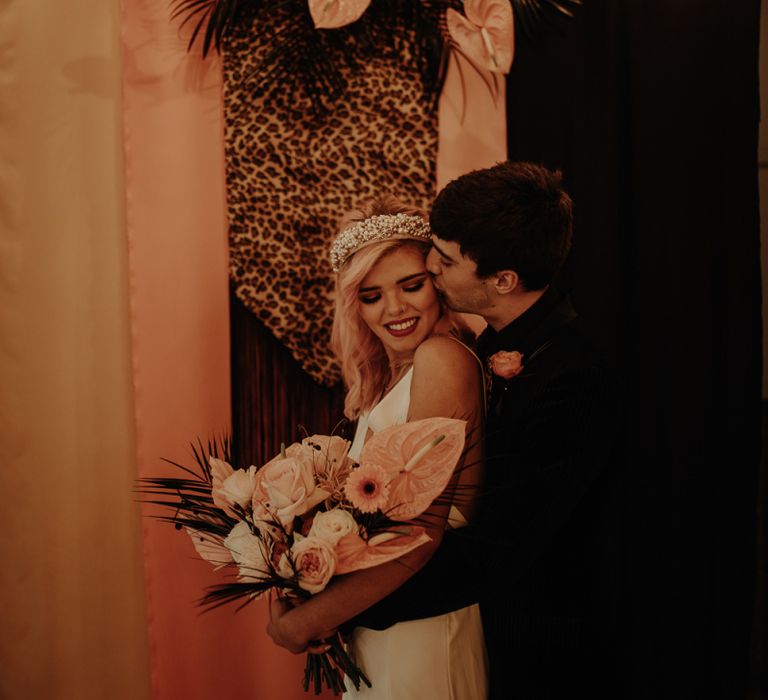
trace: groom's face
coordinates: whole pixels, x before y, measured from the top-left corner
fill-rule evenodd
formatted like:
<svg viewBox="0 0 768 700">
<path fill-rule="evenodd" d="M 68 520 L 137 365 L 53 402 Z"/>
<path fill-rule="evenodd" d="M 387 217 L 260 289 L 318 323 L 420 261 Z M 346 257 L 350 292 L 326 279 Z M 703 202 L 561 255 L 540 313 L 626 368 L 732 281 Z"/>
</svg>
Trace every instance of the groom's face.
<svg viewBox="0 0 768 700">
<path fill-rule="evenodd" d="M 433 234 L 432 239 L 433 246 L 427 257 L 426 266 L 433 278 L 434 284 L 443 297 L 448 307 L 456 311 L 480 314 L 490 305 L 489 287 L 490 281 L 476 276 L 477 267 L 475 262 L 462 254 L 458 243 L 441 239 Z"/>
</svg>

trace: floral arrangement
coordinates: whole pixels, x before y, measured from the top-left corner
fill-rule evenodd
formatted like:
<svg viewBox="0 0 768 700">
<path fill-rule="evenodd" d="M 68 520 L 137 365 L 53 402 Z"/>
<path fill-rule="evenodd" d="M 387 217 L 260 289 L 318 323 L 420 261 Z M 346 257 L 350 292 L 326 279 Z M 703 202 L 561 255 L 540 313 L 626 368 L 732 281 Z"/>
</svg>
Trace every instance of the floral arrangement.
<svg viewBox="0 0 768 700">
<path fill-rule="evenodd" d="M 189 49 L 200 39 L 203 57 L 214 48 L 221 53 L 229 37 L 244 31 L 253 35 L 254 46 L 268 45 L 270 50 L 255 70 L 254 90 L 275 84 L 299 88 L 310 97 L 317 110 L 325 110 L 345 90 L 344 66 L 356 72 L 365 63 L 377 58 L 402 55 L 407 49 L 422 77 L 426 98 L 436 106 L 450 52 L 456 50 L 475 64 L 499 75 L 509 72 L 514 52 L 514 25 L 518 22 L 524 36 L 531 37 L 538 27 L 557 15 L 572 17 L 581 0 L 375 0 L 283 0 L 277 3 L 264 0 L 171 0 L 172 19 L 190 27 Z"/>
<path fill-rule="evenodd" d="M 300 601 L 321 591 L 337 576 L 391 561 L 430 541 L 425 528 L 414 522 L 446 488 L 465 444 L 465 421 L 443 418 L 431 418 L 391 427 L 374 435 L 364 446 L 358 464 L 348 457 L 349 442 L 337 436 L 314 435 L 288 447 L 263 466 L 236 469 L 231 464 L 229 440 L 209 443 L 207 452 L 200 443 L 194 451 L 199 471 L 175 464 L 187 473 L 183 478 L 143 478 L 139 485 L 146 502 L 172 510 L 174 514 L 155 516 L 187 531 L 198 554 L 217 569 L 230 567 L 235 573 L 237 581 L 213 585 L 200 601 L 208 610 L 236 600 L 244 605 L 272 590 Z M 371 684 L 349 657 L 337 633 L 324 654 L 308 654 L 303 687 L 320 693 L 324 685 L 336 693 L 345 690 L 344 675 L 359 689 L 361 683 Z"/>
</svg>

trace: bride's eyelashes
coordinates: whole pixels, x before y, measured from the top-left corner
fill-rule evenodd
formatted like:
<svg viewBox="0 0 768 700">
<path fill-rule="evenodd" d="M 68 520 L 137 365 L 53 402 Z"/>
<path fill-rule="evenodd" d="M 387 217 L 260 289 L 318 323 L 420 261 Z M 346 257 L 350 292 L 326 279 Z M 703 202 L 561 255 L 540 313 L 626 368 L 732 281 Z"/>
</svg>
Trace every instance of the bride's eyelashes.
<svg viewBox="0 0 768 700">
<path fill-rule="evenodd" d="M 361 303 L 366 304 L 375 304 L 381 297 L 380 293 L 372 294 L 360 295 L 358 298 Z M 425 278 L 415 283 L 402 287 L 403 291 L 413 293 L 420 291 L 425 286 Z"/>
</svg>

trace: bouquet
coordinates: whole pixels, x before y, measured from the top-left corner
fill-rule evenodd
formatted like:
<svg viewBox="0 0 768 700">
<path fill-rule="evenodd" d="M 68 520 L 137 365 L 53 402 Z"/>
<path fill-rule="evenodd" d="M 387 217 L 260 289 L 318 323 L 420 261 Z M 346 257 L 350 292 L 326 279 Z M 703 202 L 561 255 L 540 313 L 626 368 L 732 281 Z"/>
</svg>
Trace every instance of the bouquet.
<svg viewBox="0 0 768 700">
<path fill-rule="evenodd" d="M 172 510 L 174 514 L 155 516 L 188 533 L 198 554 L 217 569 L 231 566 L 238 580 L 211 586 L 200 601 L 208 610 L 239 599 L 244 605 L 270 590 L 295 599 L 305 599 L 323 590 L 335 576 L 392 561 L 431 540 L 423 526 L 413 523 L 447 487 L 464 446 L 466 421 L 444 418 L 431 418 L 394 426 L 373 435 L 364 446 L 358 464 L 348 457 L 349 442 L 337 436 L 314 435 L 280 450 L 280 454 L 261 467 L 233 468 L 229 440 L 209 443 L 207 452 L 200 443 L 194 450 L 198 471 L 173 463 L 187 473 L 183 478 L 141 478 L 139 487 L 147 502 Z M 320 693 L 325 683 L 335 694 L 345 690 L 344 675 L 358 688 L 370 682 L 348 656 L 338 632 L 324 654 L 308 654 L 303 687 Z"/>
</svg>

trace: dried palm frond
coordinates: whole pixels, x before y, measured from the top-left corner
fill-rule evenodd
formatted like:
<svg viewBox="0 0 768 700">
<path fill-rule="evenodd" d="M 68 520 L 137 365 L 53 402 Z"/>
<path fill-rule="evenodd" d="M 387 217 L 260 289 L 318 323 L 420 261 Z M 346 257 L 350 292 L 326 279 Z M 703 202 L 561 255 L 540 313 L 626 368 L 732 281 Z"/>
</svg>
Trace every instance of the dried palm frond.
<svg viewBox="0 0 768 700">
<path fill-rule="evenodd" d="M 212 45 L 221 53 L 223 39 L 238 21 L 244 8 L 249 5 L 260 4 L 252 0 L 172 0 L 171 20 L 181 19 L 180 27 L 184 27 L 188 23 L 194 23 L 188 44 L 189 51 L 202 31 L 202 53 L 204 57 L 208 54 Z"/>
<path fill-rule="evenodd" d="M 450 7 L 461 9 L 461 0 L 374 0 L 358 21 L 341 28 L 329 30 L 315 28 L 305 0 L 171 0 L 171 18 L 192 27 L 188 47 L 189 51 L 200 38 L 203 57 L 214 47 L 220 54 L 228 39 L 233 38 L 236 49 L 252 51 L 262 56 L 244 80 L 248 80 L 251 93 L 265 93 L 278 84 L 290 89 L 294 85 L 310 100 L 315 113 L 321 114 L 329 110 L 346 91 L 345 71 L 355 72 L 372 59 L 406 55 L 419 72 L 430 108 L 435 108 L 445 78 L 449 51 L 444 11 Z M 571 17 L 583 0 L 510 0 L 523 34 L 530 38 L 537 26 L 554 13 Z"/>
<path fill-rule="evenodd" d="M 531 38 L 539 25 L 546 21 L 548 17 L 557 14 L 573 17 L 574 10 L 582 4 L 582 0 L 511 0 L 515 18 L 518 22 L 526 38 Z"/>
<path fill-rule="evenodd" d="M 205 445 L 200 439 L 190 444 L 197 471 L 172 460 L 162 460 L 183 471 L 188 477 L 147 477 L 138 479 L 135 492 L 141 496 L 140 503 L 157 506 L 173 513 L 172 515 L 155 515 L 156 519 L 174 524 L 177 529 L 190 528 L 217 536 L 226 537 L 238 520 L 227 515 L 214 504 L 211 489 L 212 480 L 209 456 L 229 462 L 233 461 L 231 439 L 227 434 L 217 438 L 209 439 Z"/>
</svg>

